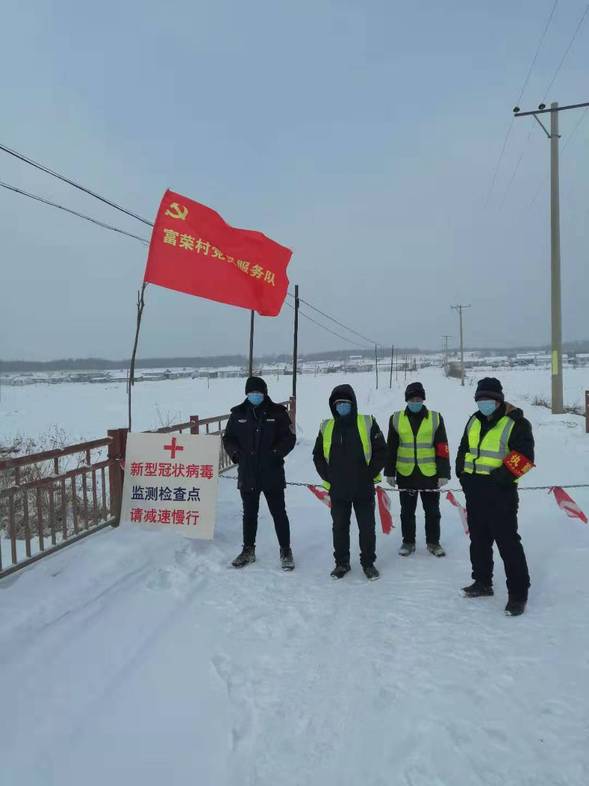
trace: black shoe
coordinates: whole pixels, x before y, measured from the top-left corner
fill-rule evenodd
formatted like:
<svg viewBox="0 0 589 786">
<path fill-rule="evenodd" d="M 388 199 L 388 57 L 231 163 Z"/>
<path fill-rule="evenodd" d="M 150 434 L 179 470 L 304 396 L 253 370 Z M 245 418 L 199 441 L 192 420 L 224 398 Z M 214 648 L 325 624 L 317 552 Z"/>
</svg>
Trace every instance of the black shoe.
<svg viewBox="0 0 589 786">
<path fill-rule="evenodd" d="M 374 565 L 367 565 L 362 568 L 367 579 L 372 580 L 370 581 L 376 580 L 380 578 L 380 574 L 378 570 Z"/>
<path fill-rule="evenodd" d="M 336 579 L 340 579 L 344 577 L 351 569 L 349 563 L 347 564 L 336 565 L 330 574 L 332 578 Z"/>
<path fill-rule="evenodd" d="M 469 598 L 486 597 L 493 596 L 494 592 L 492 586 L 484 585 L 476 580 L 472 585 L 463 588 L 464 595 Z"/>
<path fill-rule="evenodd" d="M 295 565 L 291 548 L 280 548 L 280 554 L 281 566 L 283 570 L 288 571 L 292 571 L 295 567 Z"/>
<path fill-rule="evenodd" d="M 255 546 L 244 546 L 241 552 L 232 562 L 232 566 L 236 568 L 241 568 L 251 563 L 255 562 Z"/>
<path fill-rule="evenodd" d="M 415 553 L 416 548 L 415 543 L 403 543 L 400 548 L 398 554 L 401 556 L 408 556 Z"/>
<path fill-rule="evenodd" d="M 509 597 L 508 602 L 505 608 L 505 614 L 509 616 L 518 616 L 524 613 L 526 606 L 526 600 Z"/>
</svg>

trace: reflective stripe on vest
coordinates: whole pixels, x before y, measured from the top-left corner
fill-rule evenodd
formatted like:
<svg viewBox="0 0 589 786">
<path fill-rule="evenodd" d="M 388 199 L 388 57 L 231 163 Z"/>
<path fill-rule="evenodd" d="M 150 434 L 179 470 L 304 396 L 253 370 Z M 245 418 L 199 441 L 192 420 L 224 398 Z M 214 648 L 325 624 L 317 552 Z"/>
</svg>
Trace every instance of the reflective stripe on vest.
<svg viewBox="0 0 589 786">
<path fill-rule="evenodd" d="M 357 427 L 363 449 L 366 464 L 369 465 L 372 457 L 372 447 L 370 434 L 374 418 L 370 415 L 365 415 L 357 414 Z M 320 429 L 323 437 L 323 452 L 326 462 L 329 464 L 335 420 L 332 418 L 322 422 Z M 326 481 L 323 481 L 323 487 L 329 490 L 331 485 Z M 379 482 L 383 477 L 379 474 L 374 479 L 375 483 Z"/>
<path fill-rule="evenodd" d="M 421 473 L 427 477 L 434 477 L 437 471 L 434 441 L 435 435 L 440 423 L 440 413 L 430 410 L 427 417 L 422 419 L 417 435 L 414 435 L 410 420 L 404 411 L 394 412 L 393 417 L 393 427 L 399 436 L 399 443 L 396 462 L 396 472 L 405 477 L 410 476 L 414 470 L 416 462 Z"/>
<path fill-rule="evenodd" d="M 481 440 L 481 420 L 474 414 L 467 425 L 467 433 L 469 448 L 465 456 L 464 473 L 487 475 L 492 471 L 500 467 L 509 452 L 509 440 L 515 423 L 511 418 L 504 416 L 487 432 Z"/>
</svg>

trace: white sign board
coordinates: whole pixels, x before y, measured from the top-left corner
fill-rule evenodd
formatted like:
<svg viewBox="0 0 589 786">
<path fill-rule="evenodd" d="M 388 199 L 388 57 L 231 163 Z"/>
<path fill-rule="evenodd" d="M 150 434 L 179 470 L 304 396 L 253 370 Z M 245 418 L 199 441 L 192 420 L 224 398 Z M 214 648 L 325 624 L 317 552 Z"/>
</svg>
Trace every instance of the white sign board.
<svg viewBox="0 0 589 786">
<path fill-rule="evenodd" d="M 213 539 L 215 526 L 220 446 L 220 435 L 210 435 L 130 433 L 127 440 L 121 522 L 128 522 L 134 526 L 162 528 L 177 531 L 185 536 L 193 538 Z"/>
</svg>

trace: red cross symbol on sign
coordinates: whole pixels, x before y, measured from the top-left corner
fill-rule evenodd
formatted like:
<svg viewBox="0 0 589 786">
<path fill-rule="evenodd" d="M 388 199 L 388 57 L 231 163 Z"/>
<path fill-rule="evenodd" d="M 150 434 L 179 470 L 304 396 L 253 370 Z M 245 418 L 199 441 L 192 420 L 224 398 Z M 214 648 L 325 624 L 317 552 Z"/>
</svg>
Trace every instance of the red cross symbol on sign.
<svg viewBox="0 0 589 786">
<path fill-rule="evenodd" d="M 183 451 L 184 447 L 177 445 L 176 441 L 176 437 L 173 437 L 170 445 L 164 445 L 164 450 L 171 450 L 171 458 L 175 460 L 176 452 Z"/>
</svg>

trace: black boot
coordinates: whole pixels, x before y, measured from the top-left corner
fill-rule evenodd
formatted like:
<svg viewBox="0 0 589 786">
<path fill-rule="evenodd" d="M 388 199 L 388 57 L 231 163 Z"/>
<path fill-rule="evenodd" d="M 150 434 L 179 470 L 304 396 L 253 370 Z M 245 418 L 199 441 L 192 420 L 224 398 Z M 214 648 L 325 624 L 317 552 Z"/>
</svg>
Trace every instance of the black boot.
<svg viewBox="0 0 589 786">
<path fill-rule="evenodd" d="M 233 567 L 240 568 L 252 563 L 255 562 L 255 546 L 244 546 L 241 552 L 232 562 Z"/>
<path fill-rule="evenodd" d="M 349 563 L 346 564 L 336 565 L 330 574 L 332 578 L 336 579 L 340 579 L 344 577 L 351 569 Z"/>
<path fill-rule="evenodd" d="M 508 602 L 505 608 L 505 614 L 509 616 L 518 616 L 524 613 L 527 603 L 526 599 L 510 597 L 508 598 Z"/>
<path fill-rule="evenodd" d="M 464 595 L 469 598 L 486 597 L 493 596 L 494 592 L 492 586 L 485 585 L 477 581 L 476 581 L 471 585 L 463 588 Z"/>
<path fill-rule="evenodd" d="M 289 546 L 289 548 L 280 548 L 280 554 L 281 566 L 283 570 L 287 571 L 291 571 L 294 569 L 295 565 L 292 553 L 292 551 Z"/>
<path fill-rule="evenodd" d="M 362 567 L 365 575 L 367 579 L 372 580 L 376 580 L 380 578 L 380 572 L 376 569 L 374 565 L 367 565 Z"/>
</svg>

